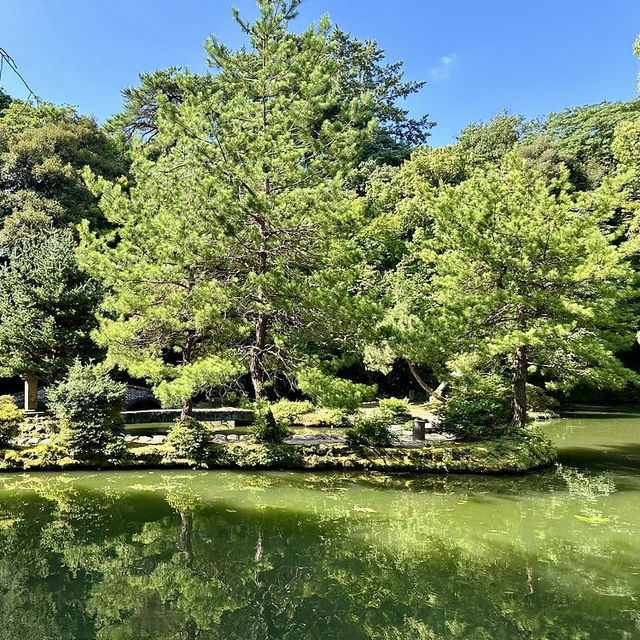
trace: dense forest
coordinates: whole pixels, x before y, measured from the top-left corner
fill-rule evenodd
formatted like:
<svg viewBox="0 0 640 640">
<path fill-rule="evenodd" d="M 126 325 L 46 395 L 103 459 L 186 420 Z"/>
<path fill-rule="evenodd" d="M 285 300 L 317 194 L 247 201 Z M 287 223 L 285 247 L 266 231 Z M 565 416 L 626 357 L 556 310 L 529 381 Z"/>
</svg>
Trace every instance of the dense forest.
<svg viewBox="0 0 640 640">
<path fill-rule="evenodd" d="M 307 398 L 319 406 L 347 410 L 379 395 L 421 393 L 438 401 L 480 402 L 516 426 L 524 426 L 528 409 L 544 407 L 555 400 L 636 394 L 639 382 L 640 124 L 640 100 L 579 106 L 532 121 L 506 112 L 463 129 L 453 144 L 435 149 L 429 145 L 430 117 L 412 118 L 402 100 L 423 89 L 423 83 L 404 80 L 402 63 L 388 62 L 376 42 L 359 40 L 324 20 L 299 33 L 291 28 L 299 0 L 280 3 L 259 0 L 260 16 L 252 25 L 235 15 L 248 44 L 234 51 L 212 37 L 205 44 L 208 72 L 201 75 L 176 67 L 141 75 L 139 86 L 123 90 L 124 108 L 103 126 L 66 106 L 17 99 L 0 92 L 0 372 L 9 391 L 18 375 L 36 375 L 49 386 L 68 379 L 69 372 L 98 366 L 119 380 L 145 382 L 166 407 L 182 407 L 185 417 L 199 401 L 230 403 Z"/>
</svg>

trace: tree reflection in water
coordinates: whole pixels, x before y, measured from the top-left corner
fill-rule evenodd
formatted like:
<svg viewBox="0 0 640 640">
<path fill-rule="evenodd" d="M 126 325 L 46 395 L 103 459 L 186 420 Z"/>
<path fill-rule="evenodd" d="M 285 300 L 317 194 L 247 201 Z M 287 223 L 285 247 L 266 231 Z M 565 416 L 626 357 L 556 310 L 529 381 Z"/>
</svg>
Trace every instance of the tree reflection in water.
<svg viewBox="0 0 640 640">
<path fill-rule="evenodd" d="M 0 592 L 1 638 L 133 640 L 310 638 L 381 639 L 633 638 L 638 635 L 636 542 L 619 511 L 629 503 L 611 504 L 619 497 L 611 480 L 563 470 L 519 478 L 417 477 L 333 474 L 117 474 L 14 477 L 0 494 Z"/>
</svg>

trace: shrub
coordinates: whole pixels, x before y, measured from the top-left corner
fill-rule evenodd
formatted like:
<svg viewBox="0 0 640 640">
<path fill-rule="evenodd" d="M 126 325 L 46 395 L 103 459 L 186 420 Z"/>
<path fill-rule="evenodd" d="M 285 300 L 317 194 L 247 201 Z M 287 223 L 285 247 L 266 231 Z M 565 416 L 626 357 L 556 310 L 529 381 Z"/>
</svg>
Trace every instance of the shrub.
<svg viewBox="0 0 640 640">
<path fill-rule="evenodd" d="M 472 374 L 465 374 L 460 378 L 453 381 L 454 386 L 451 390 L 450 394 L 451 398 L 462 397 L 474 400 L 485 400 L 493 402 L 496 406 L 495 411 L 496 422 L 508 421 L 511 416 L 511 401 L 512 395 L 511 388 L 507 381 L 500 376 L 495 374 L 483 374 L 476 373 Z M 444 410 L 443 406 L 440 410 Z"/>
<path fill-rule="evenodd" d="M 210 429 L 192 417 L 188 417 L 182 420 L 178 419 L 172 427 L 168 435 L 166 442 L 174 448 L 178 456 L 186 458 L 191 462 L 199 464 L 204 462 L 207 458 L 212 441 L 211 433 Z"/>
<path fill-rule="evenodd" d="M 470 395 L 459 395 L 449 399 L 442 412 L 438 426 L 440 430 L 454 435 L 456 439 L 469 441 L 485 439 L 496 434 L 496 428 L 507 423 L 503 404 L 498 400 Z"/>
<path fill-rule="evenodd" d="M 6 446 L 11 438 L 15 437 L 18 433 L 19 428 L 24 416 L 24 412 L 17 407 L 12 396 L 8 395 L 0 396 L 0 446 Z"/>
<path fill-rule="evenodd" d="M 397 441 L 397 436 L 389 430 L 388 418 L 384 415 L 378 412 L 370 416 L 357 418 L 355 426 L 346 432 L 346 441 L 348 446 L 352 448 L 356 448 L 364 446 L 373 447 L 389 447 Z"/>
<path fill-rule="evenodd" d="M 294 424 L 298 424 L 300 416 L 313 411 L 313 404 L 308 401 L 291 401 L 286 399 L 282 399 L 272 406 L 272 413 L 277 423 L 286 426 L 290 426 Z"/>
<path fill-rule="evenodd" d="M 249 446 L 239 445 L 234 445 L 227 447 L 224 456 L 226 464 L 243 468 L 294 468 L 301 465 L 303 461 L 303 454 L 298 448 L 284 444 L 274 445 L 261 444 Z"/>
<path fill-rule="evenodd" d="M 406 399 L 389 398 L 379 400 L 379 410 L 383 415 L 387 416 L 392 423 L 399 424 L 403 423 L 411 419 L 411 415 L 409 403 Z"/>
<path fill-rule="evenodd" d="M 329 415 L 327 419 L 327 425 L 331 428 L 350 428 L 354 426 L 356 418 L 356 414 L 350 411 L 344 410 L 334 410 Z"/>
<path fill-rule="evenodd" d="M 254 410 L 255 418 L 254 425 L 251 431 L 255 442 L 267 444 L 278 444 L 282 443 L 284 439 L 292 435 L 292 432 L 282 424 L 277 423 L 269 403 L 265 401 L 256 403 L 255 412 Z"/>
<path fill-rule="evenodd" d="M 374 399 L 377 390 L 376 386 L 357 383 L 344 379 L 325 374 L 317 369 L 310 369 L 298 374 L 297 380 L 299 388 L 313 400 L 314 404 L 331 409 L 342 409 L 356 411 L 363 402 Z"/>
<path fill-rule="evenodd" d="M 122 411 L 126 397 L 126 386 L 112 379 L 105 365 L 83 365 L 77 360 L 69 370 L 65 379 L 48 390 L 50 405 L 59 422 L 60 432 L 56 438 L 58 444 L 66 448 L 69 455 L 78 460 L 107 459 L 118 458 L 126 452 L 122 438 L 123 420 Z"/>
</svg>

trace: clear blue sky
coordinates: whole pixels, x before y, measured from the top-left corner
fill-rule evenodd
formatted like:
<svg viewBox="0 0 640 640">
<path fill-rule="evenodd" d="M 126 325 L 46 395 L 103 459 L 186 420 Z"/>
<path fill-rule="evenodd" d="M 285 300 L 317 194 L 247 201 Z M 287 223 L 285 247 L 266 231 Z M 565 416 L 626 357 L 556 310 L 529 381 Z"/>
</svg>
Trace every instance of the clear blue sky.
<svg viewBox="0 0 640 640">
<path fill-rule="evenodd" d="M 327 12 L 335 23 L 358 37 L 376 39 L 392 60 L 404 60 L 407 78 L 428 80 L 425 89 L 407 103 L 413 115 L 428 113 L 436 123 L 430 143 L 437 146 L 453 141 L 457 132 L 470 122 L 488 119 L 504 108 L 531 117 L 573 106 L 607 100 L 634 99 L 638 64 L 631 54 L 632 42 L 640 29 L 639 0 L 305 0 L 297 24 L 302 27 Z M 229 6 L 234 3 L 249 18 L 256 13 L 253 0 L 107 0 L 0 0 L 0 45 L 10 53 L 39 97 L 53 102 L 72 104 L 101 121 L 121 108 L 120 89 L 137 84 L 137 73 L 175 65 L 185 65 L 194 71 L 204 71 L 203 41 L 211 32 L 230 45 L 240 45 L 242 39 L 230 16 Z M 1 83 L 13 95 L 27 97 L 6 66 Z"/>
</svg>

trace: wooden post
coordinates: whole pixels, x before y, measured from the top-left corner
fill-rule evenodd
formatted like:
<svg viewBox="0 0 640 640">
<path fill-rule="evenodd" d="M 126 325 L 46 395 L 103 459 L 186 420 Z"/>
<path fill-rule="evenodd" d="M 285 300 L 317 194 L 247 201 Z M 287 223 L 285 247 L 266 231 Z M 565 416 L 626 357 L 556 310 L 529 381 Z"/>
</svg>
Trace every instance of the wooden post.
<svg viewBox="0 0 640 640">
<path fill-rule="evenodd" d="M 34 413 L 37 411 L 38 393 L 38 377 L 31 375 L 24 375 L 20 377 L 24 380 L 24 410 L 28 413 Z"/>
</svg>

